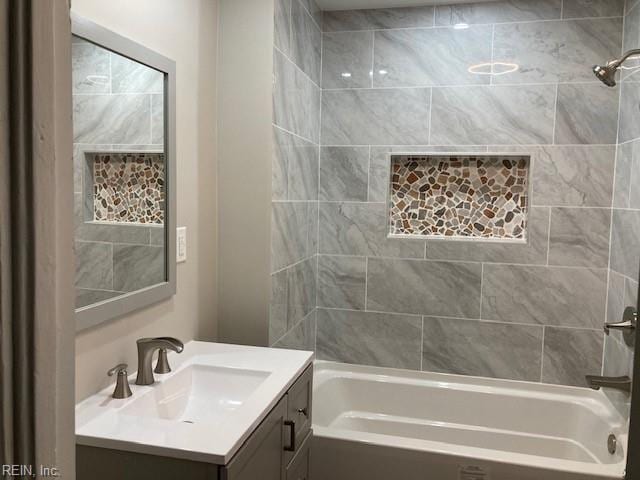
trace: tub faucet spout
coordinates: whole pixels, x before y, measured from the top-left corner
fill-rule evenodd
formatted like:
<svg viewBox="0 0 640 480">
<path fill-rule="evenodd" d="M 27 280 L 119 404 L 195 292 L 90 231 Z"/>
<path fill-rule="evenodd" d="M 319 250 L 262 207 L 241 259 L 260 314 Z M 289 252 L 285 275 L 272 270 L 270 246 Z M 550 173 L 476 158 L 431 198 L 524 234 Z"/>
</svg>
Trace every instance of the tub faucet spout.
<svg viewBox="0 0 640 480">
<path fill-rule="evenodd" d="M 626 376 L 610 377 L 602 376 L 586 375 L 586 379 L 589 387 L 595 390 L 598 390 L 602 387 L 616 389 L 630 394 L 632 382 L 630 377 L 625 375 Z"/>
</svg>

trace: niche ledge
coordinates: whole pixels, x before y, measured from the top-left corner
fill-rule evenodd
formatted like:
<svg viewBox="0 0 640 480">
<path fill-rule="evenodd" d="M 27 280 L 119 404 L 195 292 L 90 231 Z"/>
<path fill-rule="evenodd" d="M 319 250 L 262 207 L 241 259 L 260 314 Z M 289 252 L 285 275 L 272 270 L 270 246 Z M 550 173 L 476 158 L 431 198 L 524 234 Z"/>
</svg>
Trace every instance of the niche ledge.
<svg viewBox="0 0 640 480">
<path fill-rule="evenodd" d="M 529 155 L 515 154 L 394 154 L 390 155 L 389 208 L 389 237 L 495 241 L 518 243 L 527 241 L 527 215 L 529 203 L 529 175 L 531 160 Z"/>
</svg>

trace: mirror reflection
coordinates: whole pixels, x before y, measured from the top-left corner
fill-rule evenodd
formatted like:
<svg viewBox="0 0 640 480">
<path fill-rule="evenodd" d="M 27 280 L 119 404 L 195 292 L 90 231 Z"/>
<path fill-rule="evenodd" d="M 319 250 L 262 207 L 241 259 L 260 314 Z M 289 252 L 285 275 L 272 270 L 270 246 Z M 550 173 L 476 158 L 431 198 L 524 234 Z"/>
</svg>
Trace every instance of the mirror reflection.
<svg viewBox="0 0 640 480">
<path fill-rule="evenodd" d="M 83 308 L 167 281 L 165 246 L 166 181 L 164 108 L 165 104 L 164 73 L 125 57 L 74 35 L 72 47 L 73 90 L 74 171 L 75 246 L 76 258 L 76 309 Z"/>
</svg>

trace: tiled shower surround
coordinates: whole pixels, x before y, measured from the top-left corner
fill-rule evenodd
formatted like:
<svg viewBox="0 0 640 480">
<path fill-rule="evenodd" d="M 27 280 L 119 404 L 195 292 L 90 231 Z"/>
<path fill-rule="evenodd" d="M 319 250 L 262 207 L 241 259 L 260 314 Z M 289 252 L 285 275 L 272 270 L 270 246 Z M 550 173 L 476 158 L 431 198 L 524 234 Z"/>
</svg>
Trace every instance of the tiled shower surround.
<svg viewBox="0 0 640 480">
<path fill-rule="evenodd" d="M 390 202 L 390 235 L 399 235 L 453 238 L 457 237 L 507 240 L 526 240 L 526 214 L 528 203 L 527 177 L 529 158 L 522 156 L 513 157 L 484 155 L 464 156 L 439 154 L 430 156 L 408 155 L 391 155 Z"/>
<path fill-rule="evenodd" d="M 606 88 L 591 74 L 591 66 L 619 56 L 624 45 L 628 49 L 640 42 L 640 7 L 617 0 L 514 0 L 446 6 L 330 12 L 321 15 L 305 1 L 281 0 L 276 15 L 274 118 L 276 141 L 274 168 L 272 343 L 277 345 L 315 347 L 318 358 L 383 366 L 585 386 L 584 375 L 602 373 L 605 337 L 601 327 L 606 317 L 618 320 L 622 305 L 634 303 L 640 247 L 640 214 L 629 182 L 637 173 L 633 139 L 640 138 L 640 124 L 636 117 L 640 94 L 631 77 L 619 88 Z M 526 243 L 388 238 L 388 205 L 389 153 L 499 153 L 531 156 Z M 605 374 L 624 374 L 625 364 L 607 336 Z M 487 75 L 493 62 L 519 67 L 498 70 L 510 73 Z M 618 137 L 627 156 L 615 156 Z"/>
<path fill-rule="evenodd" d="M 74 186 L 76 281 L 76 306 L 80 307 L 121 295 L 164 280 L 164 231 L 161 225 L 149 226 L 94 222 L 93 201 L 86 207 L 85 202 L 92 197 L 92 184 L 87 177 L 87 165 L 86 152 L 133 152 L 148 151 L 157 156 L 164 149 L 163 110 L 163 79 L 162 74 L 74 36 L 72 46 L 74 137 Z"/>
</svg>

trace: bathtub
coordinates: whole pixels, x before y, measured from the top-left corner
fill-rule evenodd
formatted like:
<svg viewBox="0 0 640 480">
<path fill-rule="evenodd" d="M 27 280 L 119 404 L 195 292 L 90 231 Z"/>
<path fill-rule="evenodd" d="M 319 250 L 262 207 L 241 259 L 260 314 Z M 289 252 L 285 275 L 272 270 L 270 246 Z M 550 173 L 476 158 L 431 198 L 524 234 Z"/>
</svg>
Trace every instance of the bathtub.
<svg viewBox="0 0 640 480">
<path fill-rule="evenodd" d="M 534 383 L 401 370 L 317 361 L 314 368 L 312 480 L 570 480 L 621 479 L 624 473 L 627 432 L 626 422 L 601 391 Z M 610 434 L 616 435 L 617 447 L 614 454 L 608 453 L 607 440 Z"/>
</svg>

